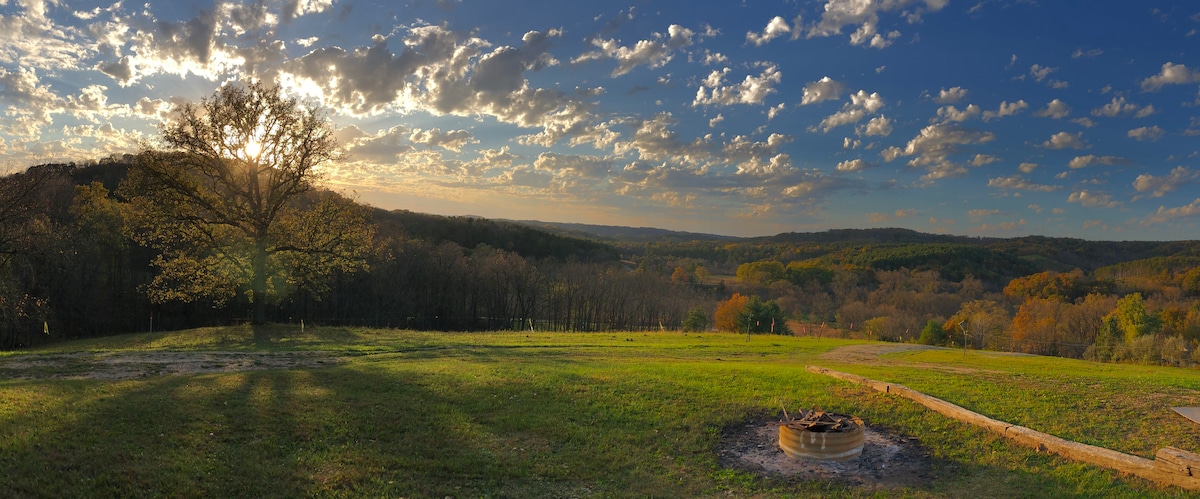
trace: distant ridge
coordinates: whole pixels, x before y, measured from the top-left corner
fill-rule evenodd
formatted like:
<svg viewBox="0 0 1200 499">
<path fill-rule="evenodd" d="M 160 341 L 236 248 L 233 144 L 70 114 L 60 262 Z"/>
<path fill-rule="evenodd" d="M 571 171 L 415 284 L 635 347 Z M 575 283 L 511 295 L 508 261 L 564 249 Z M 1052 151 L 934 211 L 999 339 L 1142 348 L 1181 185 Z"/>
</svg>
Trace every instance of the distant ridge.
<svg viewBox="0 0 1200 499">
<path fill-rule="evenodd" d="M 1193 240 L 1167 241 L 1095 241 L 1064 237 L 1026 236 L 1004 238 L 924 233 L 904 228 L 836 229 L 819 232 L 790 232 L 758 237 L 738 237 L 650 228 L 524 220 L 511 222 L 559 234 L 602 241 L 619 247 L 649 243 L 664 243 L 668 246 L 656 249 L 660 254 L 680 257 L 729 259 L 731 255 L 716 256 L 731 244 L 739 248 L 737 259 L 750 261 L 760 259 L 781 258 L 787 247 L 795 248 L 790 258 L 815 258 L 823 256 L 840 262 L 845 259 L 873 259 L 868 265 L 881 268 L 905 266 L 912 268 L 937 268 L 947 273 L 961 273 L 952 269 L 967 261 L 987 262 L 988 271 L 1000 271 L 996 277 L 1008 278 L 1041 270 L 1068 271 L 1077 268 L 1088 272 L 1130 261 L 1133 268 L 1157 268 L 1165 264 L 1159 261 L 1141 262 L 1141 260 L 1200 256 L 1200 242 Z M 925 249 L 898 250 L 905 246 L 917 246 Z M 978 277 L 986 273 L 977 269 L 971 272 Z M 988 253 L 973 252 L 969 247 L 980 248 Z M 854 249 L 858 256 L 852 257 L 847 249 Z M 1171 260 L 1172 265 L 1180 265 L 1182 260 Z"/>
<path fill-rule="evenodd" d="M 623 242 L 676 242 L 699 241 L 741 241 L 747 239 L 731 236 L 670 230 L 656 228 L 600 225 L 576 223 L 554 222 L 548 222 L 532 220 L 516 220 L 512 222 L 544 230 L 557 232 L 578 237 L 588 237 Z"/>
<path fill-rule="evenodd" d="M 790 232 L 769 236 L 765 236 L 747 239 L 755 241 L 782 243 L 835 243 L 858 244 L 915 244 L 938 243 L 977 244 L 995 241 L 995 239 L 963 236 L 924 233 L 909 229 L 899 228 L 875 228 L 871 229 L 832 229 L 822 232 L 810 232 L 806 233 Z"/>
</svg>

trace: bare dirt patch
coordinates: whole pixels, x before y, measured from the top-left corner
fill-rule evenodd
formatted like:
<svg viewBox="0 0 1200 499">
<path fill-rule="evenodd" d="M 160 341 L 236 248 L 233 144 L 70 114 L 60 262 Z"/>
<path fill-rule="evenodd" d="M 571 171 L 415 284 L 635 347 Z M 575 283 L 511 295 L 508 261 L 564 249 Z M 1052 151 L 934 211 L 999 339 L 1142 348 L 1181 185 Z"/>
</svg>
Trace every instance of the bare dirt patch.
<svg viewBox="0 0 1200 499">
<path fill-rule="evenodd" d="M 185 374 L 220 373 L 260 370 L 328 367 L 344 363 L 345 359 L 330 352 L 236 352 L 220 351 L 210 352 L 143 351 L 139 352 L 80 352 L 59 354 L 21 355 L 0 359 L 0 379 L 38 379 L 53 378 L 108 379 L 113 380 L 142 378 L 161 375 Z"/>
<path fill-rule="evenodd" d="M 914 438 L 897 435 L 880 428 L 867 425 L 862 454 L 856 458 L 841 462 L 814 461 L 789 457 L 778 447 L 778 421 L 772 418 L 758 418 L 726 429 L 718 445 L 718 460 L 723 467 L 746 471 L 767 478 L 801 481 L 829 481 L 873 489 L 890 489 L 904 487 L 917 487 L 933 483 L 935 479 L 932 469 L 933 461 Z"/>
</svg>

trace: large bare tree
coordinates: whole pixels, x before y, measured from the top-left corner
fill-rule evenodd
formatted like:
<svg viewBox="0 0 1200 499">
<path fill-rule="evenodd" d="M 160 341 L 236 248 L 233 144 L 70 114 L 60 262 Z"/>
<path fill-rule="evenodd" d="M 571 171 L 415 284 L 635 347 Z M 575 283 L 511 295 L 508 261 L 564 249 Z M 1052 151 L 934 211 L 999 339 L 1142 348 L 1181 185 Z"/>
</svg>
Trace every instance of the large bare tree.
<svg viewBox="0 0 1200 499">
<path fill-rule="evenodd" d="M 230 83 L 199 104 L 184 104 L 160 129 L 161 144 L 140 154 L 122 188 L 138 215 L 134 238 L 163 252 L 155 262 L 159 271 L 150 287 L 151 297 L 159 302 L 210 297 L 221 303 L 239 293 L 247 293 L 252 304 L 252 322 L 265 323 L 267 301 L 301 285 L 320 291 L 322 280 L 336 269 L 348 271 L 364 267 L 374 230 L 363 207 L 332 192 L 313 190 L 322 165 L 337 159 L 337 146 L 328 120 L 315 108 L 283 95 L 279 88 L 253 83 L 243 86 Z"/>
</svg>

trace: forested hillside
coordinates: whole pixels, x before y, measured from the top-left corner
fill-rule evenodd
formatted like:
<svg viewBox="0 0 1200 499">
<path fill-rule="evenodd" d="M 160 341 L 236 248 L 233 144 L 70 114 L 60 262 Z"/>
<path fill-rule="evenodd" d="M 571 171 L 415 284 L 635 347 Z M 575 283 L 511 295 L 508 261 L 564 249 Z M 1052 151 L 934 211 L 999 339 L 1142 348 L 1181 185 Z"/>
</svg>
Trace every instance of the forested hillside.
<svg viewBox="0 0 1200 499">
<path fill-rule="evenodd" d="M 369 213 L 376 232 L 362 271 L 335 271 L 325 277 L 298 273 L 273 282 L 269 299 L 269 321 L 367 325 L 435 329 L 633 329 L 680 323 L 687 310 L 698 301 L 692 289 L 674 290 L 666 277 L 629 272 L 618 260 L 617 250 L 609 244 L 532 229 L 521 225 L 475 218 L 449 217 L 373 209 Z M 0 349 L 65 339 L 155 329 L 172 329 L 249 321 L 250 298 L 243 292 L 225 297 L 204 280 L 183 278 L 184 291 L 155 298 L 148 291 L 161 253 L 134 242 L 130 207 L 119 192 L 133 157 L 125 156 L 84 165 L 68 164 L 42 165 L 0 180 Z M 310 203 L 334 194 L 319 191 L 297 198 L 297 203 Z"/>
<path fill-rule="evenodd" d="M 615 261 L 620 258 L 616 248 L 610 244 L 592 239 L 564 234 L 558 234 L 512 222 L 497 221 L 476 217 L 453 217 L 416 213 L 405 210 L 389 210 L 375 209 L 373 216 L 381 231 L 386 234 L 401 234 L 420 239 L 451 242 L 470 250 L 482 245 L 513 252 L 525 258 L 554 258 L 558 260 Z"/>
<path fill-rule="evenodd" d="M 903 229 L 843 230 L 744 239 L 652 229 L 488 220 L 476 217 L 451 217 L 367 208 L 372 240 L 360 263 L 320 273 L 301 265 L 272 279 L 267 300 L 269 321 L 348 324 L 440 330 L 543 329 L 574 330 L 669 328 L 856 336 L 897 341 L 918 341 L 1101 359 L 1189 363 L 1200 349 L 1200 244 L 1193 241 L 1109 242 L 1035 236 L 1003 239 L 924 234 Z M 133 156 L 122 156 L 86 165 L 42 165 L 0 180 L 0 347 L 10 348 L 63 339 L 157 329 L 236 323 L 250 320 L 251 295 L 242 287 L 230 292 L 196 274 L 176 276 L 166 291 L 160 290 L 163 252 L 138 243 L 135 211 L 123 194 Z M 316 206 L 340 195 L 318 190 L 297 197 L 294 202 Z"/>
<path fill-rule="evenodd" d="M 671 280 L 701 286 L 716 285 L 725 299 L 705 307 L 708 323 L 727 330 L 747 330 L 756 302 L 777 307 L 779 314 L 795 320 L 800 333 L 840 334 L 889 340 L 961 345 L 1076 357 L 1183 365 L 1200 359 L 1200 244 L 1196 241 L 1100 241 L 1032 236 L 1005 239 L 926 234 L 904 229 L 848 229 L 811 233 L 787 233 L 769 237 L 726 239 L 706 236 L 684 241 L 671 237 L 616 242 L 624 258 L 637 265 L 639 270 L 673 276 Z M 592 228 L 600 238 L 623 232 L 622 228 Z"/>
</svg>

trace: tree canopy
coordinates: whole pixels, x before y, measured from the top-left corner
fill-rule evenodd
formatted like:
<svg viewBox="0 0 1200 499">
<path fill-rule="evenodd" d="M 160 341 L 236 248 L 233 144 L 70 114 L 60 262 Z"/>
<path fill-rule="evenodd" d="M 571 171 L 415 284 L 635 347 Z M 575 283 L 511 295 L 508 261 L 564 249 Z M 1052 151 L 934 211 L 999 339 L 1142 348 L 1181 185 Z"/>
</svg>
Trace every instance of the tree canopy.
<svg viewBox="0 0 1200 499">
<path fill-rule="evenodd" d="M 364 208 L 331 192 L 313 193 L 314 184 L 319 180 L 319 168 L 337 158 L 337 145 L 329 123 L 316 108 L 306 107 L 282 94 L 278 87 L 228 84 L 198 104 L 183 104 L 160 129 L 161 148 L 144 151 L 137 158 L 120 190 L 134 208 L 133 238 L 162 252 L 154 264 L 159 269 L 149 289 L 155 301 L 188 300 L 203 296 L 222 301 L 240 292 L 248 292 L 253 305 L 252 320 L 256 323 L 266 322 L 266 302 L 298 286 L 320 291 L 322 279 L 335 270 L 363 269 L 374 231 Z"/>
</svg>

